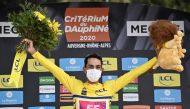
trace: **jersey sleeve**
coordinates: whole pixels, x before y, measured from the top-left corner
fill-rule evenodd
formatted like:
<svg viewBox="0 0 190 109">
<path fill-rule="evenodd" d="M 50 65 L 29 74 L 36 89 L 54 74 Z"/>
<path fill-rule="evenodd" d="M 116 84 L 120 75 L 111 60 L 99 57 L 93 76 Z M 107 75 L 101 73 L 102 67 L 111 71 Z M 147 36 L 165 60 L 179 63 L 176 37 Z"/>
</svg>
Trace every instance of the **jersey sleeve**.
<svg viewBox="0 0 190 109">
<path fill-rule="evenodd" d="M 144 64 L 137 67 L 126 73 L 120 77 L 115 80 L 113 80 L 105 82 L 105 85 L 111 85 L 108 87 L 112 88 L 112 94 L 114 94 L 120 90 L 120 89 L 124 87 L 128 84 L 133 80 L 139 76 L 143 74 L 153 67 L 153 64 L 154 66 L 157 60 L 155 56 L 154 58 L 153 58 Z"/>
<path fill-rule="evenodd" d="M 60 68 L 50 61 L 48 59 L 38 52 L 37 52 L 32 55 L 34 58 L 35 59 L 42 65 L 46 68 L 60 81 L 71 93 L 75 93 L 74 90 L 75 92 L 74 86 L 76 82 L 78 85 L 82 84 L 82 81 L 81 81 L 77 79 L 74 79 L 76 78 L 70 76 L 66 73 Z"/>
</svg>

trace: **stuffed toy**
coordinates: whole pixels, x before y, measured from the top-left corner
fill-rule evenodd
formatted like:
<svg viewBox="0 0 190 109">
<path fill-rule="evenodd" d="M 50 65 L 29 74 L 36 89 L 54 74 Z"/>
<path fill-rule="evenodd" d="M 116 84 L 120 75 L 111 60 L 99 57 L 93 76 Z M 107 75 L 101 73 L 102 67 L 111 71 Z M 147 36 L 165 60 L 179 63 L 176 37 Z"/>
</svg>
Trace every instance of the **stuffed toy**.
<svg viewBox="0 0 190 109">
<path fill-rule="evenodd" d="M 149 31 L 150 29 L 150 36 L 153 42 L 154 47 L 157 54 L 157 58 L 158 60 L 154 67 L 152 68 L 155 69 L 160 66 L 162 68 L 168 70 L 175 70 L 179 72 L 183 71 L 183 67 L 181 64 L 181 58 L 184 58 L 184 54 L 186 51 L 186 49 L 183 49 L 182 46 L 182 41 L 183 33 L 180 31 L 178 31 L 177 25 L 174 24 L 167 20 L 158 20 L 154 22 L 150 25 Z"/>
</svg>

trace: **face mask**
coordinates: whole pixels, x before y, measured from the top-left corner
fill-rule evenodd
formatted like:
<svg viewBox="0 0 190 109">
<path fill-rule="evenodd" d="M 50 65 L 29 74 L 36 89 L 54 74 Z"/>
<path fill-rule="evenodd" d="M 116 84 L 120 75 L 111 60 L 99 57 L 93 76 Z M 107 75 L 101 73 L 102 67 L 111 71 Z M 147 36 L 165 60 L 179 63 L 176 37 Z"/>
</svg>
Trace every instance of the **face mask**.
<svg viewBox="0 0 190 109">
<path fill-rule="evenodd" d="M 101 76 L 102 71 L 100 70 L 94 69 L 91 69 L 87 70 L 87 77 L 89 81 L 94 82 L 98 81 Z"/>
</svg>

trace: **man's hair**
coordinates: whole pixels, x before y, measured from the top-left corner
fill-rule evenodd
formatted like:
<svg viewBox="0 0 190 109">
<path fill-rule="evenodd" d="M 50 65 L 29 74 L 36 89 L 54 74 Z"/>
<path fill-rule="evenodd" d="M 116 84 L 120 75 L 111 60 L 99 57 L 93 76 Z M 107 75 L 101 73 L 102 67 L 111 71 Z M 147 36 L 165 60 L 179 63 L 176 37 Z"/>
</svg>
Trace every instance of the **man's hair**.
<svg viewBox="0 0 190 109">
<path fill-rule="evenodd" d="M 102 57 L 98 55 L 95 53 L 91 54 L 86 56 L 84 62 L 86 68 L 87 63 L 89 58 L 95 58 L 99 60 L 100 60 L 102 66 L 103 63 L 102 58 Z"/>
</svg>

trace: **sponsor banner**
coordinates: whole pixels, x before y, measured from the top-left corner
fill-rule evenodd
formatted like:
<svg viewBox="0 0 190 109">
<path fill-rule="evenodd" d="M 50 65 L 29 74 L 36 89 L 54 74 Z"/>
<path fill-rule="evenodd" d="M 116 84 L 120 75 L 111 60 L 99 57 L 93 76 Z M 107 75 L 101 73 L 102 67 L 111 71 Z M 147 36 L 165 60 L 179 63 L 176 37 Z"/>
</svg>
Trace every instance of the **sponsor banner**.
<svg viewBox="0 0 190 109">
<path fill-rule="evenodd" d="M 130 58 L 122 58 L 122 70 L 127 70 L 128 71 L 133 69 L 147 62 L 148 60 L 148 58 L 133 57 L 132 57 L 128 57 Z"/>
<path fill-rule="evenodd" d="M 107 81 L 117 79 L 119 77 L 114 75 L 110 75 L 108 76 L 102 76 L 102 81 L 103 83 Z"/>
<path fill-rule="evenodd" d="M 155 109 L 182 109 L 182 106 L 178 105 L 157 105 L 156 104 Z"/>
<path fill-rule="evenodd" d="M 0 22 L 0 37 L 21 37 L 17 34 L 16 29 L 12 24 L 11 22 Z"/>
<path fill-rule="evenodd" d="M 0 75 L 0 82 L 1 80 L 0 85 L 0 89 L 8 89 L 12 88 L 10 89 L 15 88 L 23 88 L 23 75 L 21 75 L 19 80 L 18 87 L 16 87 L 13 83 L 9 84 L 10 76 L 11 75 Z"/>
<path fill-rule="evenodd" d="M 71 92 L 67 90 L 65 86 L 61 85 L 60 86 L 60 93 L 67 94 L 71 94 Z"/>
<path fill-rule="evenodd" d="M 112 109 L 119 109 L 119 106 L 113 105 L 109 108 Z"/>
<path fill-rule="evenodd" d="M 159 74 L 154 74 L 154 78 L 153 76 L 154 82 L 154 86 L 167 87 L 173 87 L 180 86 L 180 74 L 166 73 L 157 73 Z"/>
<path fill-rule="evenodd" d="M 28 107 L 28 109 L 57 109 L 53 106 L 36 106 L 34 107 Z"/>
<path fill-rule="evenodd" d="M 0 105 L 10 105 L 19 104 L 23 104 L 23 91 L 0 91 Z"/>
<path fill-rule="evenodd" d="M 127 23 L 127 36 L 149 36 L 149 27 L 153 21 L 129 21 L 125 22 Z M 174 23 L 178 26 L 179 30 L 185 31 L 184 30 L 184 21 L 173 21 L 173 23 Z"/>
<path fill-rule="evenodd" d="M 28 59 L 28 72 L 49 72 L 49 70 L 44 67 L 35 59 Z M 55 63 L 55 59 L 47 59 L 53 63 Z"/>
<path fill-rule="evenodd" d="M 41 85 L 43 86 L 39 86 L 39 93 L 55 93 L 55 85 Z"/>
<path fill-rule="evenodd" d="M 123 88 L 123 92 L 138 92 L 138 84 L 129 84 Z"/>
<path fill-rule="evenodd" d="M 51 76 L 40 76 L 39 79 L 39 84 L 43 85 L 46 84 L 55 84 L 55 77 Z"/>
<path fill-rule="evenodd" d="M 55 94 L 43 94 L 39 95 L 39 101 L 42 102 L 55 102 Z"/>
<path fill-rule="evenodd" d="M 123 101 L 133 101 L 131 102 L 135 101 L 139 101 L 139 97 L 138 93 L 124 93 L 123 96 Z"/>
<path fill-rule="evenodd" d="M 22 107 L 0 107 L 0 109 L 25 109 Z"/>
<path fill-rule="evenodd" d="M 119 97 L 118 93 L 117 93 L 113 95 L 111 101 L 119 101 Z"/>
<path fill-rule="evenodd" d="M 74 107 L 72 106 L 60 106 L 60 109 L 74 109 Z"/>
<path fill-rule="evenodd" d="M 124 104 L 123 109 L 150 109 L 150 106 L 146 105 L 125 105 Z"/>
<path fill-rule="evenodd" d="M 154 92 L 154 102 L 163 103 L 177 103 L 181 102 L 181 90 L 177 89 L 155 89 Z"/>
<path fill-rule="evenodd" d="M 71 94 L 60 94 L 60 102 L 73 102 L 73 95 Z"/>
<path fill-rule="evenodd" d="M 84 58 L 61 58 L 59 61 L 59 66 L 65 71 L 83 71 L 84 63 Z"/>
<path fill-rule="evenodd" d="M 102 57 L 104 71 L 114 71 L 118 70 L 117 59 L 118 58 L 108 58 L 104 57 L 103 59 Z"/>
<path fill-rule="evenodd" d="M 106 42 L 110 41 L 108 23 L 108 14 L 109 8 L 66 8 L 65 17 L 65 31 L 67 42 Z"/>
</svg>

